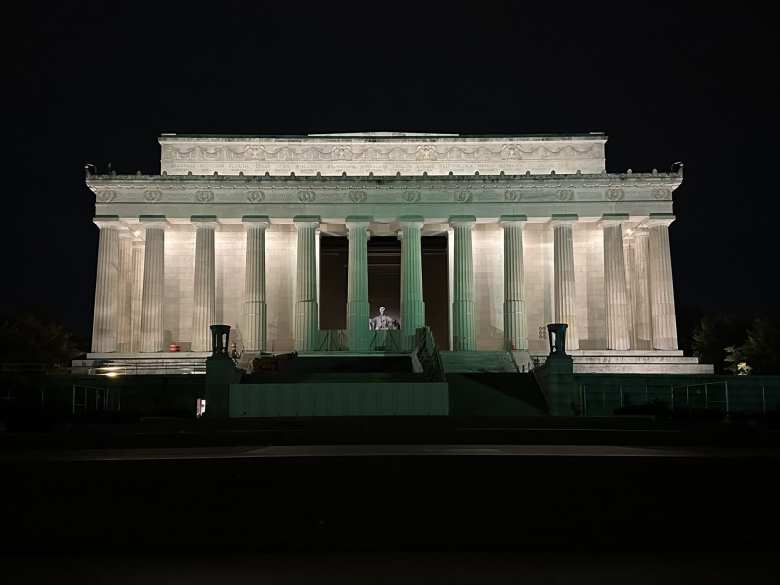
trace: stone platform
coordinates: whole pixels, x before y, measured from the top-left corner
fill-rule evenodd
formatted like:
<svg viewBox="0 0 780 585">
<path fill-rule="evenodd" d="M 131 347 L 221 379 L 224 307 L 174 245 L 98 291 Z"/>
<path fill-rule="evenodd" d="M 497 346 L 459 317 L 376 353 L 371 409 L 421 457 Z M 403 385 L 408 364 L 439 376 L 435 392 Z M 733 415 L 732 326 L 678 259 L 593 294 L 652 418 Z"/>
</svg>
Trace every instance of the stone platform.
<svg viewBox="0 0 780 585">
<path fill-rule="evenodd" d="M 125 353 L 117 352 L 109 353 L 88 353 L 86 360 L 73 360 L 72 365 L 73 374 L 86 375 L 104 375 L 108 376 L 178 374 L 182 375 L 197 374 L 205 374 L 206 358 L 212 353 L 208 352 L 173 352 L 145 353 L 129 352 Z"/>
<path fill-rule="evenodd" d="M 575 374 L 691 374 L 702 375 L 713 374 L 713 365 L 699 363 L 698 358 L 684 356 L 681 350 L 581 350 L 568 351 L 573 360 Z M 73 360 L 74 373 L 88 375 L 196 374 L 205 374 L 205 362 L 208 352 L 171 352 L 150 354 L 142 353 L 89 353 L 86 360 Z M 532 364 L 542 365 L 546 361 L 547 353 L 492 351 L 441 351 L 440 355 L 445 373 L 505 373 L 530 371 Z M 364 353 L 346 352 L 312 352 L 299 355 L 299 359 L 308 360 L 312 359 L 323 360 L 328 358 L 375 357 L 378 364 L 382 362 L 381 358 L 392 355 L 401 356 L 410 354 L 388 354 L 377 352 Z M 239 366 L 246 368 L 254 354 L 244 354 Z"/>
<path fill-rule="evenodd" d="M 700 364 L 697 357 L 686 357 L 681 350 L 587 350 L 582 349 L 566 351 L 573 359 L 574 374 L 714 374 L 712 364 Z M 532 359 L 542 365 L 545 361 L 548 354 L 531 353 Z"/>
</svg>

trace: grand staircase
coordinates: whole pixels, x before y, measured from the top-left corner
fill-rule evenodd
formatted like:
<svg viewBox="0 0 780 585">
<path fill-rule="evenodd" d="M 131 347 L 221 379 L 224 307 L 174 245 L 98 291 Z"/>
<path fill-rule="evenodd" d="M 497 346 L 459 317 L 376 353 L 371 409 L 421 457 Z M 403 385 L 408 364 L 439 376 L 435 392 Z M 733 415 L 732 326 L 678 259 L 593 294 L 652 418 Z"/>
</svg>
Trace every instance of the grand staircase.
<svg viewBox="0 0 780 585">
<path fill-rule="evenodd" d="M 518 373 L 519 370 L 510 352 L 502 351 L 444 351 L 440 353 L 445 374 L 466 373 Z"/>
</svg>

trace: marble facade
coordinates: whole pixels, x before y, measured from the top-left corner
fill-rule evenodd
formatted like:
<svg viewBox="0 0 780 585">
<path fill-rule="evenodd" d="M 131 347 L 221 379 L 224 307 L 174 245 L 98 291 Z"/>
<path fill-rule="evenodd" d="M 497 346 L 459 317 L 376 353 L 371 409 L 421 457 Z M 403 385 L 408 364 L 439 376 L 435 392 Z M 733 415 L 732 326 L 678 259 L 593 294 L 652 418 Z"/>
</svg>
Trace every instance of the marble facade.
<svg viewBox="0 0 780 585">
<path fill-rule="evenodd" d="M 448 234 L 450 246 L 451 349 L 462 351 L 512 350 L 547 353 L 545 324 L 559 320 L 570 324 L 569 348 L 613 352 L 678 350 L 668 229 L 672 220 L 672 194 L 682 181 L 682 173 L 606 173 L 604 134 L 502 137 L 385 133 L 277 137 L 161 135 L 161 175 L 88 175 L 86 182 L 97 198 L 95 220 L 100 232 L 92 350 L 94 354 L 164 352 L 174 342 L 185 351 L 207 351 L 206 327 L 212 322 L 231 324 L 238 344 L 250 351 L 318 350 L 319 238 L 322 234 L 349 237 L 348 341 L 357 352 L 369 349 L 367 292 L 366 245 L 371 235 L 398 235 L 402 244 L 401 323 L 408 335 L 425 322 L 420 257 L 421 237 Z"/>
</svg>

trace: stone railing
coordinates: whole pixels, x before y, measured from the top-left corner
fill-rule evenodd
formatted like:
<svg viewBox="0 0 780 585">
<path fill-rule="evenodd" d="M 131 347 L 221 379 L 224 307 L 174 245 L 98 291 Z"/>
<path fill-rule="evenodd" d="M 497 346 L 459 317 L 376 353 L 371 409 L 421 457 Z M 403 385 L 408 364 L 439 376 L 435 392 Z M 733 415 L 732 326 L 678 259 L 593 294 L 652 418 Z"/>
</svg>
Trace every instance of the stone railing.
<svg viewBox="0 0 780 585">
<path fill-rule="evenodd" d="M 325 330 L 320 330 L 320 342 L 317 347 L 317 351 L 347 351 L 348 349 L 346 330 L 340 329 L 327 329 Z"/>
<path fill-rule="evenodd" d="M 413 355 L 421 367 L 423 373 L 432 381 L 444 381 L 444 370 L 439 352 L 430 327 L 425 326 L 416 330 L 416 341 Z"/>
</svg>

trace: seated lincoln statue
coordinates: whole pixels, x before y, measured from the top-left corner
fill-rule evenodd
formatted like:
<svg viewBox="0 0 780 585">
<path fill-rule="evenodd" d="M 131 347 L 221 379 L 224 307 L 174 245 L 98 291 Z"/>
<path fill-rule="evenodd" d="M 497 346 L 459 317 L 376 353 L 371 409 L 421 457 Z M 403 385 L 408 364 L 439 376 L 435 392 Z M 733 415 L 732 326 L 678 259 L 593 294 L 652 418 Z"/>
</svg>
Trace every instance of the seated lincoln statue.
<svg viewBox="0 0 780 585">
<path fill-rule="evenodd" d="M 369 319 L 369 330 L 385 330 L 398 329 L 399 325 L 397 321 L 385 315 L 386 308 L 382 305 L 379 309 L 379 315 L 376 316 Z"/>
</svg>

